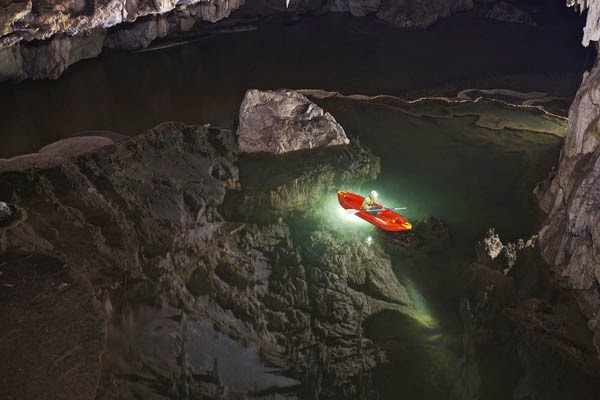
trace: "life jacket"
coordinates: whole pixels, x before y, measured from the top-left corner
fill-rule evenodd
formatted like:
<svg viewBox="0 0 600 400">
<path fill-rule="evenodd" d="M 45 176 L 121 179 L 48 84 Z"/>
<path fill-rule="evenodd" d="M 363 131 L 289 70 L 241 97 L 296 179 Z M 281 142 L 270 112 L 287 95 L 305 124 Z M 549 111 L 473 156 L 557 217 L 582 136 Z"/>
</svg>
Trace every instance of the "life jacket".
<svg viewBox="0 0 600 400">
<path fill-rule="evenodd" d="M 375 200 L 371 197 L 370 193 L 369 195 L 365 196 L 362 206 L 362 208 L 368 208 L 372 207 L 375 202 Z"/>
</svg>

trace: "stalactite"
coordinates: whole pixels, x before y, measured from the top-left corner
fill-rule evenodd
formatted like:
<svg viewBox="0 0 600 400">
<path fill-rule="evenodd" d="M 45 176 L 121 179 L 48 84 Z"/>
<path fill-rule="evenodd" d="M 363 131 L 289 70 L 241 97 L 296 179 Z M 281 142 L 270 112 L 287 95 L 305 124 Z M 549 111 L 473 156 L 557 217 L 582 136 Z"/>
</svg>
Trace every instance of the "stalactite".
<svg viewBox="0 0 600 400">
<path fill-rule="evenodd" d="M 567 7 L 573 7 L 581 13 L 587 10 L 587 18 L 583 37 L 582 44 L 587 47 L 591 41 L 600 41 L 600 1 L 596 0 L 589 1 L 585 0 L 567 0 L 566 3 Z"/>
</svg>

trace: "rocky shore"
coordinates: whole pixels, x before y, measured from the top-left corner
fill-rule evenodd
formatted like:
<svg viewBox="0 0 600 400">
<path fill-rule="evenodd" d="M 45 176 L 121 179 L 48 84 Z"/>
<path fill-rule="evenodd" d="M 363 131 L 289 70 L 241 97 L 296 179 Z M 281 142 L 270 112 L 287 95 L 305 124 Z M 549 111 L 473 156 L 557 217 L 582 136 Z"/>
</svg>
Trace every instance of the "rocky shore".
<svg viewBox="0 0 600 400">
<path fill-rule="evenodd" d="M 373 178 L 378 170 L 378 161 L 369 151 L 352 144 L 321 151 L 314 167 L 327 174 L 312 175 L 302 172 L 253 189 L 241 160 L 235 131 L 167 122 L 131 140 L 107 145 L 57 164 L 5 165 L 0 178 L 0 199 L 28 213 L 23 219 L 0 228 L 3 246 L 0 256 L 0 313 L 4 322 L 0 343 L 1 354 L 11 354 L 0 367 L 0 382 L 8 398 L 34 398 L 50 393 L 56 398 L 140 398 L 190 397 L 225 398 L 372 398 L 371 370 L 385 360 L 384 353 L 364 334 L 363 324 L 372 316 L 389 309 L 409 318 L 414 314 L 411 299 L 392 271 L 389 257 L 380 246 L 365 246 L 362 238 L 314 223 L 297 224 L 298 219 L 319 217 L 305 212 L 326 192 L 341 184 Z M 273 211 L 266 219 L 249 212 L 226 213 L 244 206 L 227 199 L 240 197 Z M 371 166 L 350 171 L 335 167 L 341 161 Z M 289 205 L 294 203 L 296 221 L 289 220 Z M 307 194 L 303 189 L 308 183 L 321 189 Z"/>
</svg>

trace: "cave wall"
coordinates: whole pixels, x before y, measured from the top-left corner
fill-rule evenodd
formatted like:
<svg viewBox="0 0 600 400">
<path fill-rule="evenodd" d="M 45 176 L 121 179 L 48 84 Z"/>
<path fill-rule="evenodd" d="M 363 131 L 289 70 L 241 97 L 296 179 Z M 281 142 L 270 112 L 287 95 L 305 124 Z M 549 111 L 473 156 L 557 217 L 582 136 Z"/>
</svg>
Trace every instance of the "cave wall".
<svg viewBox="0 0 600 400">
<path fill-rule="evenodd" d="M 0 16 L 0 45 L 6 47 L 23 40 L 27 41 L 47 39 L 57 34 L 65 34 L 71 36 L 83 34 L 95 28 L 109 28 L 122 23 L 133 22 L 143 17 L 167 13 L 175 10 L 192 15 L 198 15 L 203 20 L 213 22 L 228 16 L 230 12 L 243 4 L 235 1 L 203 0 L 87 0 L 5 0 L 3 6 L 3 12 Z"/>
<path fill-rule="evenodd" d="M 20 81 L 26 79 L 57 79 L 72 63 L 99 55 L 103 48 L 116 48 L 130 50 L 145 48 L 155 39 L 196 30 L 204 22 L 208 24 L 202 25 L 205 33 L 211 29 L 208 25 L 231 17 L 235 19 L 227 22 L 228 28 L 242 22 L 244 18 L 256 19 L 279 13 L 287 16 L 318 15 L 328 12 L 348 13 L 355 17 L 371 16 L 399 27 L 428 27 L 440 19 L 462 11 L 473 10 L 474 15 L 506 22 L 512 22 L 536 25 L 530 15 L 521 9 L 518 0 L 288 0 L 144 0 L 0 0 L 0 81 Z M 242 8 L 243 12 L 234 16 L 230 14 Z"/>
<path fill-rule="evenodd" d="M 56 79 L 72 64 L 83 59 L 96 57 L 104 47 L 132 50 L 147 47 L 154 39 L 164 37 L 170 34 L 190 31 L 201 21 L 213 23 L 228 17 L 231 13 L 244 5 L 245 0 L 163 0 L 159 1 L 137 0 L 62 0 L 56 1 L 4 0 L 0 17 L 0 81 L 19 81 L 25 79 Z M 403 27 L 426 27 L 438 20 L 456 12 L 473 8 L 473 0 L 333 0 L 291 1 L 286 9 L 285 0 L 274 2 L 258 0 L 247 6 L 245 15 L 262 16 L 283 11 L 294 14 L 333 12 L 346 12 L 356 16 L 374 15 L 381 20 Z"/>
<path fill-rule="evenodd" d="M 244 5 L 244 0 L 214 0 L 204 1 L 194 0 L 146 1 L 116 0 L 110 1 L 88 0 L 69 0 L 54 2 L 30 1 L 21 2 L 9 0 L 0 16 L 0 81 L 18 81 L 26 79 L 56 79 L 71 65 L 78 61 L 95 57 L 101 53 L 103 47 L 121 48 L 129 50 L 146 47 L 154 39 L 163 37 L 171 33 L 188 31 L 199 21 L 216 22 L 229 16 L 231 12 Z"/>
<path fill-rule="evenodd" d="M 595 348 L 600 351 L 600 261 L 600 65 L 596 59 L 595 68 L 584 74 L 581 86 L 570 108 L 568 127 L 558 166 L 549 179 L 538 186 L 536 191 L 541 207 L 548 215 L 539 233 L 539 240 L 542 256 L 551 265 L 566 287 L 573 289 L 579 301 L 581 309 L 589 320 L 588 326 L 593 330 Z M 590 42 L 600 40 L 600 25 L 598 17 L 600 13 L 600 2 L 586 2 L 577 0 L 571 3 L 582 11 L 589 5 L 586 27 L 584 29 L 583 44 L 587 46 Z"/>
</svg>

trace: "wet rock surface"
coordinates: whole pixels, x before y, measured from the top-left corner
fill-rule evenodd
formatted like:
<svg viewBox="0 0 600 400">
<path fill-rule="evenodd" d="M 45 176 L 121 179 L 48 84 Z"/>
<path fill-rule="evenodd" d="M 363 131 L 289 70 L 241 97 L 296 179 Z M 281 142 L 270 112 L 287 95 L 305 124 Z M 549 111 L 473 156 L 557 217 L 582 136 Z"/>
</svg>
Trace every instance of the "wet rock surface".
<svg viewBox="0 0 600 400">
<path fill-rule="evenodd" d="M 600 66 L 596 65 L 585 77 L 570 110 L 568 128 L 558 167 L 548 179 L 535 189 L 541 207 L 548 215 L 539 233 L 540 248 L 543 256 L 560 278 L 565 287 L 575 290 L 583 310 L 589 320 L 589 327 L 594 331 L 596 347 L 600 352 L 600 324 L 597 324 L 600 306 L 600 145 L 598 123 L 600 116 L 597 105 L 600 98 Z"/>
<path fill-rule="evenodd" d="M 532 398 L 559 399 L 569 398 L 594 399 L 600 380 L 598 369 L 599 364 L 585 320 L 572 293 L 560 287 L 535 247 L 503 244 L 497 234 L 491 231 L 478 247 L 479 260 L 465 270 L 463 278 L 467 285 L 468 296 L 461 302 L 460 311 L 464 326 L 463 346 L 464 350 L 460 378 L 455 384 L 453 394 L 457 399 L 493 398 Z M 505 374 L 510 370 L 515 371 L 509 375 L 509 384 L 502 387 L 494 387 L 499 372 Z"/>
<path fill-rule="evenodd" d="M 348 144 L 349 141 L 343 129 L 331 115 L 300 93 L 290 90 L 264 91 L 253 89 L 247 92 L 240 107 L 239 128 L 237 133 L 239 149 L 243 153 L 264 152 L 278 154 L 321 147 Z"/>
<path fill-rule="evenodd" d="M 2 5 L 3 14 L 0 18 L 0 81 L 9 80 L 16 81 L 26 79 L 56 79 L 71 65 L 78 61 L 98 56 L 104 47 L 131 49 L 145 48 L 154 39 L 161 38 L 171 33 L 185 32 L 191 30 L 200 21 L 215 22 L 229 16 L 231 12 L 241 7 L 243 1 L 232 0 L 196 1 L 144 1 L 130 2 L 118 0 L 104 1 L 79 1 L 47 2 L 17 1 L 5 0 Z"/>
<path fill-rule="evenodd" d="M 389 251 L 409 255 L 417 253 L 437 251 L 442 250 L 448 243 L 450 238 L 449 231 L 442 221 L 435 217 L 426 217 L 415 222 L 412 230 L 398 233 L 379 231 L 377 232 L 384 240 L 385 246 Z"/>
<path fill-rule="evenodd" d="M 2 397 L 8 399 L 18 399 L 53 398 L 57 399 L 78 398 L 94 398 L 101 372 L 100 355 L 104 348 L 105 332 L 105 320 L 101 306 L 95 298 L 93 288 L 84 275 L 58 258 L 41 253 L 10 251 L 0 255 L 0 316 L 2 323 L 0 330 L 0 351 L 3 355 L 3 361 L 0 366 L 0 384 L 2 388 Z"/>
<path fill-rule="evenodd" d="M 286 8 L 286 1 L 274 2 L 260 0 L 247 3 L 241 0 L 179 1 L 173 0 L 128 2 L 123 0 L 97 1 L 88 0 L 74 1 L 68 0 L 54 1 L 5 0 L 0 4 L 4 12 L 0 17 L 0 81 L 17 81 L 25 79 L 56 79 L 71 65 L 81 60 L 98 56 L 104 47 L 131 50 L 144 49 L 157 39 L 172 40 L 196 38 L 209 35 L 220 29 L 226 30 L 247 25 L 250 21 L 277 13 L 291 23 L 301 20 L 306 15 L 317 16 L 327 12 L 344 12 L 358 17 L 371 16 L 400 27 L 428 27 L 440 19 L 462 11 L 471 10 L 477 4 L 475 15 L 505 21 L 532 24 L 531 19 L 527 13 L 518 9 L 513 3 L 504 1 L 442 0 L 427 1 L 421 0 L 402 1 L 398 0 L 345 0 L 298 2 L 292 0 Z M 230 17 L 233 21 L 227 21 L 222 28 L 214 29 L 209 25 Z M 239 9 L 238 15 L 230 15 Z"/>
<path fill-rule="evenodd" d="M 114 140 L 108 137 L 86 135 L 86 136 L 67 138 L 50 144 L 40 149 L 37 153 L 25 154 L 7 159 L 0 159 L 0 172 L 19 170 L 31 168 L 36 168 L 58 166 L 76 158 L 80 155 L 93 152 L 103 147 L 114 143 Z"/>
<path fill-rule="evenodd" d="M 414 314 L 411 298 L 392 272 L 390 257 L 378 246 L 365 246 L 360 237 L 311 222 L 320 214 L 305 214 L 317 192 L 295 203 L 293 217 L 289 217 L 282 197 L 271 204 L 277 211 L 267 220 L 253 220 L 248 213 L 242 220 L 231 218 L 219 210 L 227 207 L 226 192 L 244 192 L 235 133 L 225 129 L 165 123 L 132 140 L 111 144 L 54 166 L 30 165 L 28 169 L 10 168 L 0 176 L 0 196 L 28 212 L 28 218 L 3 231 L 0 265 L 2 283 L 19 285 L 18 297 L 3 286 L 0 311 L 10 323 L 1 327 L 2 347 L 8 350 L 16 340 L 37 363 L 34 370 L 20 358 L 9 358 L 2 366 L 15 372 L 1 386 L 16 398 L 36 398 L 38 391 L 49 390 L 76 393 L 78 398 L 313 398 L 373 398 L 371 371 L 384 360 L 380 348 L 363 334 L 363 320 L 389 309 L 410 320 Z M 317 184 L 325 191 L 348 179 L 368 179 L 379 164 L 367 150 L 350 146 L 334 155 L 315 159 L 321 171 L 334 170 L 328 164 L 341 157 L 347 162 L 373 166 L 358 172 L 337 173 Z M 284 190 L 290 202 L 302 195 L 293 175 L 264 190 Z M 33 340 L 36 327 L 46 324 L 52 333 L 46 338 L 60 343 Z M 44 319 L 36 320 L 28 307 L 35 298 Z M 41 276 L 37 259 L 55 266 L 51 273 Z M 317 178 L 301 173 L 301 180 L 319 182 Z M 75 392 L 65 390 L 79 384 Z"/>
<path fill-rule="evenodd" d="M 313 151 L 298 151 L 285 156 L 246 154 L 239 158 L 240 171 L 240 184 L 243 190 L 228 190 L 225 204 L 219 209 L 227 218 L 240 221 L 251 220 L 274 221 L 286 215 L 316 209 L 321 213 L 319 202 L 324 193 L 332 194 L 347 181 L 364 182 L 375 178 L 380 171 L 380 160 L 368 149 L 352 141 L 351 145 L 320 149 Z M 312 163 L 305 162 L 309 156 Z"/>
</svg>

